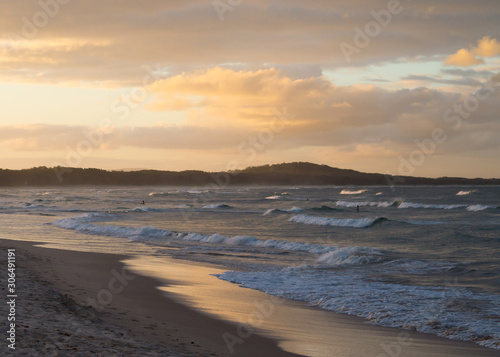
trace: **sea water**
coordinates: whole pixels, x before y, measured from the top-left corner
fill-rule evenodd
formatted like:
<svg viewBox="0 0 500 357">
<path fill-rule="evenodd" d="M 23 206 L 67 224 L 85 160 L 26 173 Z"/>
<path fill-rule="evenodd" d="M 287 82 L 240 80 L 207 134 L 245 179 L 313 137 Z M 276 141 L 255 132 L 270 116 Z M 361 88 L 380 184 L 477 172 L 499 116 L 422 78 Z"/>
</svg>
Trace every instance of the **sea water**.
<svg viewBox="0 0 500 357">
<path fill-rule="evenodd" d="M 168 255 L 180 259 L 218 264 L 227 267 L 217 278 L 280 297 L 301 301 L 318 308 L 362 317 L 372 324 L 416 330 L 449 338 L 475 342 L 486 347 L 500 350 L 500 187 L 298 187 L 236 187 L 216 188 L 212 186 L 195 188 L 163 187 L 114 187 L 16 188 L 0 190 L 0 222 L 4 238 L 48 241 L 76 249 L 106 252 L 122 252 L 137 255 Z"/>
</svg>

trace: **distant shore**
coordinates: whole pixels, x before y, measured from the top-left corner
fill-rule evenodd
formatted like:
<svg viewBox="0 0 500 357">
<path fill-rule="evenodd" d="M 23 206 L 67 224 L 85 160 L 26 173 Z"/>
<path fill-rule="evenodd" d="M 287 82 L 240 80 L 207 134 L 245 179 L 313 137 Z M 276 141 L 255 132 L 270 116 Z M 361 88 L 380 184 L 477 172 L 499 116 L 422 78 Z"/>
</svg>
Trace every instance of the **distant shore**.
<svg viewBox="0 0 500 357">
<path fill-rule="evenodd" d="M 90 168 L 86 169 L 66 167 L 40 167 L 22 170 L 12 170 L 0 169 L 0 187 L 57 186 L 91 185 L 112 186 L 204 186 L 208 188 L 222 188 L 230 186 L 246 186 L 250 185 L 267 186 L 324 186 L 328 185 L 345 186 L 387 186 L 412 185 L 500 185 L 500 178 L 471 178 L 449 177 L 431 178 L 400 175 L 390 175 L 375 173 L 365 173 L 353 170 L 335 168 L 324 165 L 301 162 L 267 165 L 223 172 L 208 172 L 196 170 L 190 170 L 177 172 L 173 171 L 148 170 L 128 171 L 110 171 Z"/>
<path fill-rule="evenodd" d="M 189 307 L 189 301 L 181 303 L 166 296 L 157 287 L 167 283 L 134 273 L 121 262 L 128 257 L 118 255 L 80 252 L 36 247 L 33 243 L 8 240 L 0 240 L 2 255 L 6 255 L 7 249 L 15 249 L 17 262 L 18 298 L 16 328 L 16 355 L 80 355 L 95 354 L 101 356 L 115 355 L 174 356 L 296 356 L 279 348 L 278 341 L 255 333 L 244 339 L 244 343 L 233 343 L 234 353 L 229 352 L 227 341 L 223 337 L 225 333 L 237 331 L 237 325 L 214 318 Z M 306 329 L 319 321 L 319 326 L 330 326 L 327 332 L 331 344 L 329 356 L 386 356 L 388 352 L 401 356 L 500 356 L 500 351 L 484 348 L 469 342 L 454 341 L 426 334 L 365 324 L 362 319 L 305 307 L 301 303 L 290 302 L 272 316 L 273 319 L 287 318 Z M 229 289 L 237 289 L 250 299 L 262 293 L 239 288 L 229 283 Z M 314 352 L 315 342 L 310 340 L 310 350 Z M 227 290 L 225 299 L 231 299 L 231 290 Z"/>
</svg>

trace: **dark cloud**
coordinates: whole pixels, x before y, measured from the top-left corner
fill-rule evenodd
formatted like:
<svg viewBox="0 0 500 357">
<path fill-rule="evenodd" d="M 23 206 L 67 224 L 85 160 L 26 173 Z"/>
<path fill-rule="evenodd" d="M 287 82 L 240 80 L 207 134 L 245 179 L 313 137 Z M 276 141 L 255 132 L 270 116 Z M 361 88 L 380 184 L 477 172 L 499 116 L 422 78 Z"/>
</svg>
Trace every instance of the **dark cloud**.
<svg viewBox="0 0 500 357">
<path fill-rule="evenodd" d="M 142 78 L 141 66 L 156 64 L 178 71 L 211 67 L 231 63 L 244 65 L 251 69 L 269 64 L 295 72 L 296 76 L 317 75 L 323 69 L 364 65 L 404 59 L 408 61 L 445 57 L 485 36 L 495 36 L 500 20 L 500 8 L 496 0 L 482 0 L 480 6 L 467 0 L 437 3 L 431 0 L 417 1 L 401 1 L 402 13 L 391 15 L 390 21 L 377 36 L 369 38 L 369 44 L 351 57 L 352 61 L 348 63 L 340 48 L 342 42 L 354 45 L 355 27 L 364 31 L 366 25 L 374 20 L 371 11 L 379 13 L 387 10 L 387 1 L 364 0 L 333 2 L 324 0 L 311 2 L 281 0 L 271 3 L 261 0 L 246 0 L 225 15 L 222 22 L 210 1 L 168 1 L 153 0 L 144 2 L 88 0 L 84 1 L 73 1 L 61 6 L 58 12 L 50 18 L 47 25 L 35 29 L 37 34 L 27 43 L 2 43 L 3 61 L 0 67 L 0 74 L 5 79 L 19 80 L 23 73 L 28 81 L 30 75 L 41 81 L 74 80 L 122 82 L 127 85 Z M 22 36 L 26 26 L 24 18 L 33 23 L 33 16 L 42 10 L 36 1 L 10 2 L 0 3 L 1 18 L 0 33 L 5 41 L 11 32 Z M 56 46 L 62 40 L 66 41 L 66 45 Z"/>
</svg>

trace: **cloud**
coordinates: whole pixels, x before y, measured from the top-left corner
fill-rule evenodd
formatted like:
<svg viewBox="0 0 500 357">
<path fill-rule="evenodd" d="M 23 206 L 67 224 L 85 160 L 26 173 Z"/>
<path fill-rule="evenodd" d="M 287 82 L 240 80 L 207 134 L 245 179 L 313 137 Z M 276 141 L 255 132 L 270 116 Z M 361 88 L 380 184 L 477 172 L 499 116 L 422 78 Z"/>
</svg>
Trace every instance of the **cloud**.
<svg viewBox="0 0 500 357">
<path fill-rule="evenodd" d="M 427 83 L 431 83 L 436 84 L 434 83 L 447 84 L 457 86 L 477 87 L 482 83 L 475 79 L 468 77 L 464 77 L 456 79 L 452 79 L 442 78 L 439 76 L 435 76 L 413 75 L 409 75 L 407 76 L 401 77 L 402 80 L 407 81 L 417 81 Z"/>
<path fill-rule="evenodd" d="M 467 67 L 485 63 L 483 57 L 492 57 L 496 56 L 500 54 L 500 45 L 495 38 L 491 39 L 488 35 L 479 40 L 477 46 L 470 49 L 461 49 L 456 53 L 448 57 L 445 61 L 445 65 Z"/>
<path fill-rule="evenodd" d="M 490 37 L 488 36 L 484 36 L 479 42 L 477 47 L 474 51 L 478 56 L 487 57 L 493 57 L 499 55 L 500 55 L 500 43 L 498 43 L 496 39 L 490 39 Z"/>
<path fill-rule="evenodd" d="M 205 155 L 232 154 L 238 156 L 242 143 L 269 141 L 264 148 L 286 156 L 291 149 L 304 157 L 311 147 L 337 153 L 348 152 L 351 158 L 372 160 L 374 151 L 385 157 L 395 154 L 410 152 L 416 148 L 415 140 L 427 140 L 435 128 L 442 128 L 447 133 L 447 141 L 438 148 L 437 153 L 446 155 L 476 151 L 497 149 L 500 144 L 500 86 L 492 87 L 490 95 L 485 95 L 484 88 L 478 96 L 483 98 L 473 110 L 464 110 L 464 103 L 470 108 L 475 102 L 464 102 L 465 97 L 462 93 L 424 88 L 397 90 L 388 90 L 373 86 L 336 86 L 326 78 L 292 79 L 279 70 L 238 71 L 219 68 L 180 74 L 161 80 L 155 88 L 155 109 L 171 110 L 171 96 L 176 95 L 182 103 L 187 97 L 190 101 L 186 113 L 186 121 L 183 125 L 160 124 L 152 126 L 116 127 L 101 135 L 91 134 L 97 129 L 83 126 L 49 125 L 0 126 L 0 144 L 7 149 L 21 151 L 67 151 L 68 147 L 74 149 L 82 142 L 101 137 L 92 150 L 102 152 L 130 148 L 183 152 L 201 152 Z M 290 116 L 280 130 L 271 130 L 277 118 L 276 110 L 283 112 L 283 107 Z M 458 104 L 465 112 L 459 129 L 454 129 L 456 110 Z"/>
<path fill-rule="evenodd" d="M 446 75 L 450 75 L 459 77 L 470 78 L 478 77 L 483 78 L 488 78 L 495 74 L 493 72 L 485 70 L 480 70 L 480 71 L 472 69 L 448 68 L 442 68 L 440 72 Z"/>
<path fill-rule="evenodd" d="M 175 74 L 209 67 L 233 65 L 252 70 L 274 67 L 284 69 L 294 79 L 318 76 L 323 70 L 390 62 L 442 58 L 467 43 L 474 42 L 486 33 L 496 33 L 500 19 L 500 9 L 496 0 L 483 0 L 480 7 L 468 0 L 437 3 L 431 0 L 401 2 L 404 10 L 392 18 L 390 24 L 371 40 L 369 45 L 347 63 L 340 49 L 340 43 L 354 44 L 355 28 L 363 29 L 373 18 L 371 11 L 378 12 L 387 9 L 387 2 L 370 0 L 340 1 L 319 0 L 313 2 L 278 0 L 270 4 L 263 0 L 246 0 L 226 14 L 224 21 L 220 21 L 211 1 L 150 0 L 145 4 L 128 0 L 117 2 L 88 0 L 61 5 L 58 13 L 30 39 L 22 41 L 24 26 L 23 17 L 32 23 L 34 15 L 42 10 L 38 3 L 27 3 L 19 1 L 0 2 L 0 54 L 0 79 L 6 81 L 77 83 L 81 81 L 95 85 L 106 83 L 119 86 L 140 85 L 144 74 L 144 66 L 158 65 Z M 477 56 L 486 56 L 495 51 L 495 44 L 490 40 L 479 44 Z"/>
<path fill-rule="evenodd" d="M 484 59 L 477 57 L 470 51 L 466 49 L 461 49 L 456 53 L 448 57 L 445 61 L 445 65 L 456 66 L 466 67 L 473 66 L 479 64 L 484 64 Z"/>
</svg>

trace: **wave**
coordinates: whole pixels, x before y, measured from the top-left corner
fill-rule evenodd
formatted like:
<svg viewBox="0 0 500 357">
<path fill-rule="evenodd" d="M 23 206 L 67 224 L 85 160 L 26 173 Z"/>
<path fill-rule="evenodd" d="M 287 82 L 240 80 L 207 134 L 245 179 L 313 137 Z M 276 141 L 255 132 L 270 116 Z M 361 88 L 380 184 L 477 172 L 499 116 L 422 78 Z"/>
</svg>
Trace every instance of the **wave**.
<svg viewBox="0 0 500 357">
<path fill-rule="evenodd" d="M 462 208 L 466 207 L 466 205 L 460 204 L 437 204 L 439 205 L 431 204 L 426 204 L 407 202 L 403 201 L 398 204 L 397 205 L 398 208 L 403 209 L 409 208 L 420 209 L 444 209 L 448 210 L 453 209 Z"/>
<path fill-rule="evenodd" d="M 75 231 L 79 233 L 116 237 L 121 238 L 128 238 L 132 240 L 140 239 L 141 237 L 160 238 L 168 237 L 171 233 L 171 232 L 149 226 L 136 228 L 132 227 L 128 227 L 108 225 L 96 225 L 85 222 L 95 222 L 97 217 L 95 213 L 88 215 L 82 215 L 75 218 L 64 218 L 50 224 L 57 227 Z"/>
<path fill-rule="evenodd" d="M 383 221 L 387 221 L 387 219 L 383 217 L 370 218 L 352 219 L 331 218 L 327 217 L 312 216 L 303 214 L 299 214 L 289 219 L 289 221 L 310 225 L 333 226 L 340 227 L 363 228 L 367 228 L 372 226 Z"/>
<path fill-rule="evenodd" d="M 232 208 L 232 206 L 225 204 L 212 204 L 201 207 L 204 209 L 228 209 Z"/>
<path fill-rule="evenodd" d="M 153 208 L 144 206 L 142 207 L 138 207 L 128 210 L 124 211 L 127 212 L 152 212 L 157 213 L 162 212 L 166 212 L 174 210 L 175 209 L 170 208 L 166 208 L 162 209 L 158 208 Z"/>
<path fill-rule="evenodd" d="M 376 249 L 364 247 L 343 247 L 330 252 L 324 254 L 319 257 L 316 262 L 323 265 L 332 266 L 360 265 L 369 264 L 375 262 L 379 262 L 381 259 L 382 253 Z"/>
<path fill-rule="evenodd" d="M 113 220 L 117 218 L 117 216 L 113 214 L 107 213 L 96 212 L 93 212 L 89 213 L 85 213 L 78 216 L 77 215 L 76 221 L 81 222 L 89 222 L 106 221 Z M 75 218 L 67 218 L 67 220 L 75 220 Z M 64 222 L 64 219 L 59 220 Z"/>
<path fill-rule="evenodd" d="M 24 205 L 25 208 L 34 209 L 40 209 L 51 208 L 49 207 L 44 205 L 31 203 L 32 202 L 25 202 Z"/>
<path fill-rule="evenodd" d="M 462 190 L 457 193 L 455 194 L 458 196 L 469 195 L 475 192 L 477 190 L 470 190 L 468 191 Z"/>
<path fill-rule="evenodd" d="M 339 193 L 342 195 L 358 195 L 368 191 L 367 189 L 362 189 L 354 191 L 344 189 Z"/>
<path fill-rule="evenodd" d="M 77 196 L 66 196 L 65 199 L 67 201 L 84 201 L 91 200 L 95 199 L 93 197 Z"/>
<path fill-rule="evenodd" d="M 401 222 L 416 225 L 437 225 L 444 224 L 447 222 L 439 221 L 420 220 L 403 220 L 397 222 Z"/>
<path fill-rule="evenodd" d="M 483 211 L 483 210 L 495 208 L 495 207 L 478 204 L 474 205 L 472 205 L 467 207 L 467 210 L 470 211 L 474 212 Z"/>
<path fill-rule="evenodd" d="M 364 206 L 377 207 L 390 207 L 395 205 L 395 202 L 383 201 L 369 201 L 365 202 L 347 201 L 337 201 L 335 204 L 340 207 L 355 207 L 359 205 L 360 207 Z"/>
<path fill-rule="evenodd" d="M 45 191 L 43 192 L 39 192 L 35 193 L 35 196 L 46 196 L 50 195 L 59 194 L 59 192 L 57 191 Z"/>
<path fill-rule="evenodd" d="M 198 194 L 209 193 L 209 191 L 207 190 L 186 190 L 183 192 L 191 194 Z"/>
<path fill-rule="evenodd" d="M 265 197 L 266 200 L 280 200 L 299 201 L 309 201 L 309 199 L 307 198 L 303 198 L 290 195 L 290 193 L 286 192 L 282 192 L 284 193 L 276 193 L 273 195 Z"/>
<path fill-rule="evenodd" d="M 235 283 L 243 287 L 253 289 L 284 298 L 302 301 L 319 308 L 345 314 L 353 315 L 367 319 L 370 323 L 383 326 L 412 329 L 449 338 L 475 342 L 490 348 L 499 348 L 500 336 L 498 332 L 497 310 L 498 295 L 475 292 L 459 286 L 436 287 L 432 286 L 417 286 L 384 281 L 376 279 L 366 279 L 365 275 L 353 273 L 351 269 L 347 271 L 339 270 L 333 274 L 320 266 L 301 266 L 267 271 L 228 271 L 217 275 L 219 279 Z M 335 253 L 330 254 L 333 264 L 342 264 L 349 261 L 355 265 L 370 263 L 370 258 L 365 260 L 363 251 L 357 253 L 355 248 L 347 247 L 347 252 L 339 252 L 338 260 Z M 349 250 L 353 250 L 353 254 L 349 254 Z M 381 266 L 373 269 L 384 268 Z"/>
<path fill-rule="evenodd" d="M 326 212 L 337 211 L 341 211 L 326 205 L 322 205 L 321 207 L 315 207 L 311 208 L 311 210 L 318 211 Z"/>
<path fill-rule="evenodd" d="M 134 227 L 107 225 L 95 225 L 90 222 L 97 221 L 108 220 L 114 216 L 108 214 L 92 213 L 70 218 L 66 218 L 50 223 L 50 225 L 84 234 L 98 235 L 129 239 L 133 241 L 146 242 L 162 242 L 175 241 L 198 242 L 202 243 L 272 249 L 291 252 L 306 252 L 319 255 L 337 251 L 337 258 L 333 258 L 334 254 L 321 258 L 324 264 L 328 264 L 329 260 L 333 265 L 334 259 L 341 261 L 340 255 L 345 253 L 339 253 L 347 248 L 332 247 L 300 242 L 295 242 L 276 240 L 264 240 L 249 236 L 238 236 L 228 237 L 217 234 L 209 235 L 205 234 L 178 232 L 161 229 L 149 226 L 141 227 Z M 372 249 L 369 254 L 383 255 L 381 250 Z M 361 250 L 357 250 L 356 254 L 360 255 Z M 353 250 L 350 254 L 354 256 L 355 252 Z"/>
<path fill-rule="evenodd" d="M 150 192 L 148 195 L 148 196 L 153 197 L 157 197 L 168 196 L 169 194 L 169 192 Z"/>
<path fill-rule="evenodd" d="M 262 215 L 268 215 L 274 213 L 296 213 L 303 212 L 303 209 L 295 206 L 289 209 L 269 209 Z"/>
</svg>

